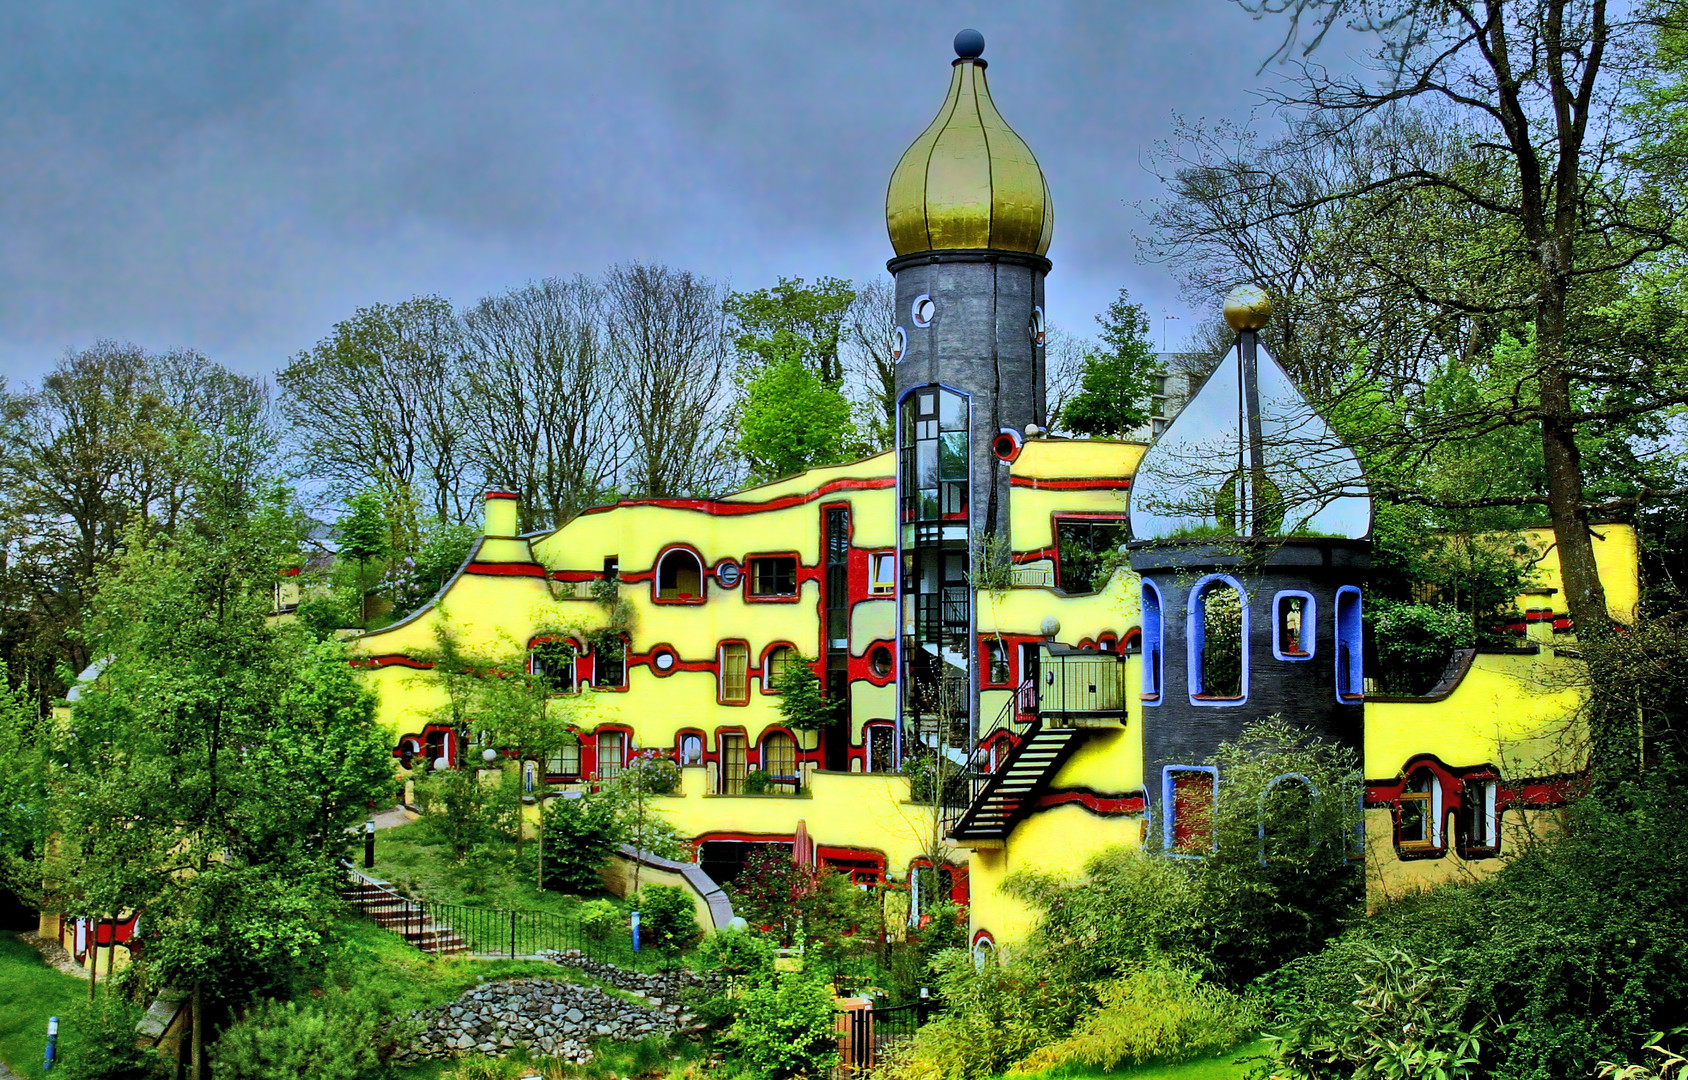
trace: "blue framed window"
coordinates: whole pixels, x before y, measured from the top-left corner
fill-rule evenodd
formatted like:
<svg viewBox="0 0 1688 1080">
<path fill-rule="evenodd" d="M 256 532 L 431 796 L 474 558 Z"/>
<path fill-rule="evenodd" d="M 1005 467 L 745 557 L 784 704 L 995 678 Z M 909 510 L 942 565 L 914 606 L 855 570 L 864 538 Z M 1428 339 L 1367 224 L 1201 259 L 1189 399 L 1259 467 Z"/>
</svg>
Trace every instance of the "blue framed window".
<svg viewBox="0 0 1688 1080">
<path fill-rule="evenodd" d="M 1317 832 L 1317 814 L 1320 797 L 1317 786 L 1304 774 L 1292 772 L 1277 776 L 1266 785 L 1259 798 L 1257 826 L 1260 865 L 1265 866 L 1272 862 L 1297 863 L 1312 853 L 1321 842 Z M 1268 817 L 1272 826 L 1268 830 Z"/>
<path fill-rule="evenodd" d="M 1338 589 L 1336 597 L 1335 638 L 1336 697 L 1342 703 L 1354 703 L 1363 699 L 1363 637 L 1361 593 L 1356 586 L 1343 586 Z"/>
<path fill-rule="evenodd" d="M 1168 765 L 1163 768 L 1162 797 L 1164 850 L 1174 857 L 1199 858 L 1217 849 L 1216 817 L 1218 776 L 1214 766 Z"/>
<path fill-rule="evenodd" d="M 1200 578 L 1190 590 L 1187 611 L 1187 652 L 1188 692 L 1191 703 L 1198 706 L 1237 706 L 1247 703 L 1249 680 L 1249 607 L 1247 595 L 1240 582 L 1229 575 L 1215 574 Z"/>
<path fill-rule="evenodd" d="M 1298 661 L 1311 660 L 1316 650 L 1317 609 L 1316 600 L 1311 593 L 1299 590 L 1283 590 L 1274 595 L 1272 607 L 1273 654 L 1276 659 L 1286 661 Z"/>
<path fill-rule="evenodd" d="M 1162 699 L 1164 638 L 1162 600 L 1158 589 L 1150 580 L 1144 579 L 1142 583 L 1141 600 L 1142 647 L 1142 699 L 1145 705 L 1159 705 Z"/>
</svg>

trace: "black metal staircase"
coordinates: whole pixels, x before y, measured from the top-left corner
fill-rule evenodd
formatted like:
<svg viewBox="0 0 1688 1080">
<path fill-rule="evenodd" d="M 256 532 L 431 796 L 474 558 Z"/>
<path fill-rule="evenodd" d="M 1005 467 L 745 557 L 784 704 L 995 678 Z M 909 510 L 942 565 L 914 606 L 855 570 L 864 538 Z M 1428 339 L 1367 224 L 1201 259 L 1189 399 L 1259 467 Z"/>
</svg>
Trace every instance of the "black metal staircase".
<svg viewBox="0 0 1688 1080">
<path fill-rule="evenodd" d="M 994 722 L 980 733 L 980 740 L 967 764 L 967 784 L 956 785 L 967 802 L 946 807 L 949 838 L 963 845 L 989 846 L 1002 843 L 1016 824 L 1032 809 L 1062 765 L 1071 757 L 1089 731 L 1118 727 L 1125 719 L 1123 656 L 1104 652 L 1045 646 L 1038 666 L 1015 691 Z M 992 761 L 993 752 L 984 745 L 999 731 L 1017 732 L 1017 739 L 1005 757 Z M 1029 723 L 1017 720 L 1017 713 L 1031 716 Z"/>
</svg>

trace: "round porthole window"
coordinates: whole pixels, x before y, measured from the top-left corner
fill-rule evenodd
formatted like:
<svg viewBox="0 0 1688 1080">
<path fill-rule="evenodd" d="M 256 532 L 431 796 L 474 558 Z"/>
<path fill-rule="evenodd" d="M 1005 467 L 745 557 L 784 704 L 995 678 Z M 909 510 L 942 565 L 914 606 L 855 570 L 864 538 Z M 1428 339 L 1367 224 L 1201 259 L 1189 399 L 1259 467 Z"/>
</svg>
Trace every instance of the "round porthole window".
<svg viewBox="0 0 1688 1080">
<path fill-rule="evenodd" d="M 1042 308 L 1038 306 L 1033 309 L 1028 326 L 1029 337 L 1035 347 L 1043 347 L 1046 342 L 1046 331 L 1045 316 Z"/>
<path fill-rule="evenodd" d="M 880 645 L 874 647 L 870 652 L 868 657 L 870 670 L 874 676 L 882 678 L 890 674 L 893 661 L 891 651 L 887 646 Z"/>
<path fill-rule="evenodd" d="M 740 581 L 742 576 L 741 569 L 738 564 L 729 559 L 717 564 L 715 571 L 717 583 L 722 587 L 728 589 L 735 588 Z"/>
<path fill-rule="evenodd" d="M 936 308 L 935 303 L 929 295 L 923 294 L 914 300 L 911 308 L 911 312 L 915 326 L 923 328 L 929 326 L 935 314 Z"/>
<path fill-rule="evenodd" d="M 995 438 L 992 443 L 993 454 L 1000 460 L 1004 462 L 1011 462 L 1015 460 L 1021 448 L 1021 439 L 1017 432 L 1005 428 Z"/>
<path fill-rule="evenodd" d="M 890 346 L 893 363 L 899 362 L 907 352 L 907 335 L 905 329 L 899 326 L 892 331 Z"/>
<path fill-rule="evenodd" d="M 655 653 L 652 659 L 652 663 L 659 672 L 666 673 L 672 670 L 676 662 L 676 657 L 671 651 L 663 650 Z"/>
</svg>

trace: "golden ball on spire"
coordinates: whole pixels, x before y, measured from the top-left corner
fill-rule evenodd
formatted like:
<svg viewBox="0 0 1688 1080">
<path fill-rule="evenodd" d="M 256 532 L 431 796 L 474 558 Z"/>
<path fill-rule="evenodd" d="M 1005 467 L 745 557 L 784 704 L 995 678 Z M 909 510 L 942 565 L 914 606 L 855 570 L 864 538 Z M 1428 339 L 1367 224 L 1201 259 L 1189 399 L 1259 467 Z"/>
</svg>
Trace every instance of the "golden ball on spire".
<svg viewBox="0 0 1688 1080">
<path fill-rule="evenodd" d="M 1225 298 L 1223 311 L 1226 322 L 1234 331 L 1259 330 L 1266 326 L 1271 317 L 1271 300 L 1267 293 L 1257 285 L 1245 284 L 1233 289 Z"/>
</svg>

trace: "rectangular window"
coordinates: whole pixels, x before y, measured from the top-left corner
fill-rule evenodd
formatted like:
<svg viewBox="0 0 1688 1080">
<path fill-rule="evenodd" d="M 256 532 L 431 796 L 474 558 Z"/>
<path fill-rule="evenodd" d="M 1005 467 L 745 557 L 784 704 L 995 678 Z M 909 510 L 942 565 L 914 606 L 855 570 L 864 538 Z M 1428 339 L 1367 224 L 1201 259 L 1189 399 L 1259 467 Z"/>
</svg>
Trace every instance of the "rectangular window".
<svg viewBox="0 0 1688 1080">
<path fill-rule="evenodd" d="M 1338 589 L 1336 599 L 1335 634 L 1336 693 L 1339 700 L 1345 703 L 1356 703 L 1363 700 L 1363 639 L 1361 593 L 1354 586 L 1343 586 Z"/>
<path fill-rule="evenodd" d="M 751 572 L 750 595 L 754 597 L 794 597 L 798 594 L 797 581 L 797 558 L 788 556 L 762 557 L 749 559 Z"/>
<path fill-rule="evenodd" d="M 1439 786 L 1433 774 L 1427 769 L 1420 769 L 1407 778 L 1398 802 L 1397 812 L 1399 845 L 1402 849 L 1413 850 L 1433 849 L 1440 846 L 1438 822 L 1439 812 Z"/>
<path fill-rule="evenodd" d="M 986 670 L 986 682 L 992 685 L 1001 686 L 1009 684 L 1011 674 L 1006 649 L 1001 641 L 988 638 L 984 643 Z"/>
<path fill-rule="evenodd" d="M 795 781 L 797 774 L 795 741 L 790 737 L 779 732 L 768 736 L 763 745 L 763 768 L 773 779 L 790 782 Z"/>
<path fill-rule="evenodd" d="M 1275 658 L 1282 660 L 1305 660 L 1312 657 L 1315 645 L 1317 621 L 1315 601 L 1310 594 L 1299 591 L 1278 593 L 1274 599 L 1273 643 Z"/>
<path fill-rule="evenodd" d="M 618 555 L 611 555 L 604 558 L 603 569 L 604 580 L 615 583 L 619 578 L 619 560 Z"/>
<path fill-rule="evenodd" d="M 1499 827 L 1498 782 L 1492 779 L 1466 779 L 1463 784 L 1461 799 L 1462 847 L 1484 852 L 1497 851 L 1500 845 Z"/>
<path fill-rule="evenodd" d="M 1112 568 L 1117 562 L 1117 547 L 1127 539 L 1125 522 L 1117 519 L 1101 520 L 1056 518 L 1057 550 L 1056 580 L 1059 587 L 1069 594 L 1082 594 L 1094 592 L 1105 586 Z"/>
<path fill-rule="evenodd" d="M 578 777 L 580 773 L 580 742 L 574 741 L 564 745 L 546 761 L 546 771 L 548 775 L 567 777 Z"/>
<path fill-rule="evenodd" d="M 1153 418 L 1166 418 L 1167 399 L 1161 396 L 1156 396 L 1151 399 L 1152 406 L 1150 411 Z"/>
<path fill-rule="evenodd" d="M 748 702 L 748 647 L 741 643 L 723 643 L 720 652 L 720 699 L 723 703 L 742 704 Z"/>
<path fill-rule="evenodd" d="M 598 643 L 595 653 L 595 677 L 596 685 L 602 688 L 624 688 L 626 684 L 626 655 L 627 642 L 623 636 Z"/>
<path fill-rule="evenodd" d="M 871 591 L 873 595 L 890 595 L 894 593 L 896 581 L 896 557 L 894 552 L 875 553 L 871 558 Z"/>
<path fill-rule="evenodd" d="M 870 772 L 888 773 L 896 771 L 895 752 L 895 735 L 893 727 L 887 724 L 872 725 L 867 728 L 868 758 L 867 767 Z"/>
<path fill-rule="evenodd" d="M 1207 768 L 1169 767 L 1165 770 L 1164 797 L 1166 812 L 1164 837 L 1168 851 L 1173 854 L 1204 855 L 1214 848 L 1215 834 L 1216 772 Z"/>
<path fill-rule="evenodd" d="M 597 735 L 597 773 L 601 781 L 614 780 L 621 775 L 625 762 L 625 734 L 619 731 L 603 731 Z"/>
<path fill-rule="evenodd" d="M 1156 374 L 1151 377 L 1152 381 L 1152 394 L 1156 396 L 1165 396 L 1168 392 L 1168 376 L 1165 374 Z"/>
<path fill-rule="evenodd" d="M 746 736 L 742 734 L 721 733 L 718 740 L 720 751 L 720 794 L 739 795 L 744 793 L 747 774 L 747 747 Z"/>
<path fill-rule="evenodd" d="M 544 641 L 533 646 L 530 655 L 530 671 L 544 682 L 548 693 L 572 693 L 577 689 L 576 678 L 577 649 L 571 641 Z"/>
</svg>

